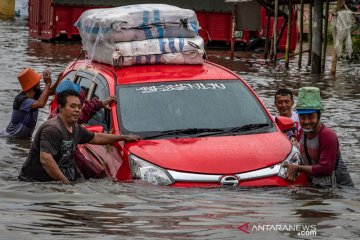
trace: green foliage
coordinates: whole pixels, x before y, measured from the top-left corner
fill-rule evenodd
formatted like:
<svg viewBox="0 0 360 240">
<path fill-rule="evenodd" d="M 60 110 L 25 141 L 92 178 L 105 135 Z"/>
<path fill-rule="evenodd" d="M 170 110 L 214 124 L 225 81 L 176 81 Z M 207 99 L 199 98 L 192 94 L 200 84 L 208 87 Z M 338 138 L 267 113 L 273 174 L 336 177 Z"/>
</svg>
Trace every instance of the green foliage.
<svg viewBox="0 0 360 240">
<path fill-rule="evenodd" d="M 352 57 L 354 60 L 359 61 L 360 59 L 360 33 L 352 35 L 353 52 Z"/>
<path fill-rule="evenodd" d="M 327 43 L 331 43 L 333 42 L 333 38 L 331 28 L 331 24 L 329 21 L 328 27 L 326 33 Z"/>
</svg>

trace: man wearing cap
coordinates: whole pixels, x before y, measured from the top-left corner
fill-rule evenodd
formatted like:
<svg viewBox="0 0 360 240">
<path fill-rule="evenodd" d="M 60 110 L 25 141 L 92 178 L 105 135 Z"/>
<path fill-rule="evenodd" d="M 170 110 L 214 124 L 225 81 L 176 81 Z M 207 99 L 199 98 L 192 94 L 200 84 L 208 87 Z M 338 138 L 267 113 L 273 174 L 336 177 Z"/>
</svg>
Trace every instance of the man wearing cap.
<svg viewBox="0 0 360 240">
<path fill-rule="evenodd" d="M 319 88 L 313 87 L 304 87 L 299 89 L 298 101 L 296 107 L 297 112 L 299 116 L 299 121 L 302 128 L 302 134 L 300 142 L 300 152 L 305 165 L 300 165 L 284 164 L 288 169 L 287 175 L 289 180 L 295 180 L 299 172 L 303 172 L 309 175 L 313 186 L 328 187 L 333 187 L 337 185 L 348 186 L 354 186 L 351 177 L 341 156 L 338 139 L 336 134 L 333 130 L 321 123 L 320 119 L 323 108 L 321 100 Z"/>
<path fill-rule="evenodd" d="M 43 108 L 46 104 L 49 95 L 54 92 L 56 85 L 55 83 L 51 88 L 51 70 L 49 69 L 44 70 L 43 74 L 41 75 L 34 71 L 32 68 L 28 67 L 21 71 L 17 76 L 22 89 L 21 93 L 18 94 L 14 99 L 12 116 L 9 124 L 6 129 L 1 131 L 0 135 L 10 136 L 22 138 L 27 138 L 31 137 L 37 123 L 38 111 L 39 108 Z M 43 77 L 45 84 L 45 88 L 41 91 L 39 82 Z"/>
</svg>

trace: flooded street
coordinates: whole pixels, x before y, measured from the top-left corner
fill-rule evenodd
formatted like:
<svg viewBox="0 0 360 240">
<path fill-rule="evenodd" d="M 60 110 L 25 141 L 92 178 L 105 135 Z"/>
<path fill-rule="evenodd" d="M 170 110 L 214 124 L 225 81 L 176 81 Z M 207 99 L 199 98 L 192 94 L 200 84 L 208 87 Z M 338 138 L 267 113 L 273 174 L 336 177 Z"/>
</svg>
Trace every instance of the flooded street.
<svg viewBox="0 0 360 240">
<path fill-rule="evenodd" d="M 129 183 L 113 182 L 109 179 L 82 181 L 69 185 L 54 183 L 29 183 L 17 181 L 19 170 L 26 157 L 30 144 L 30 140 L 0 138 L 0 239 L 125 239 L 316 239 L 358 239 L 360 235 L 360 189 L 347 189 L 325 190 L 305 188 L 230 188 L 208 189 L 181 189 L 153 186 L 141 182 Z M 338 73 L 336 77 L 331 77 L 328 71 L 331 60 L 330 54 L 327 60 L 327 73 L 323 76 L 314 76 L 306 66 L 307 54 L 303 57 L 303 70 L 297 70 L 297 58 L 292 59 L 289 72 L 285 70 L 282 62 L 275 68 L 257 56 L 251 54 L 246 58 L 239 53 L 235 61 L 230 61 L 228 52 L 209 50 L 210 60 L 233 70 L 243 77 L 257 93 L 270 111 L 274 113 L 274 93 L 278 87 L 287 87 L 294 90 L 304 86 L 316 86 L 320 88 L 325 106 L 323 122 L 335 130 L 340 140 L 342 155 L 349 168 L 355 185 L 360 186 L 360 64 L 338 63 Z M 31 66 L 40 73 L 46 66 L 53 69 L 52 77 L 53 82 L 68 62 L 77 58 L 81 47 L 80 43 L 48 43 L 29 38 L 25 21 L 0 18 L 0 129 L 5 128 L 10 120 L 13 101 L 20 88 L 16 75 L 26 66 Z M 46 108 L 40 111 L 37 127 L 45 121 L 48 113 Z M 283 228 L 254 229 L 254 226 L 279 226 Z M 299 232 L 303 228 L 317 231 Z"/>
</svg>

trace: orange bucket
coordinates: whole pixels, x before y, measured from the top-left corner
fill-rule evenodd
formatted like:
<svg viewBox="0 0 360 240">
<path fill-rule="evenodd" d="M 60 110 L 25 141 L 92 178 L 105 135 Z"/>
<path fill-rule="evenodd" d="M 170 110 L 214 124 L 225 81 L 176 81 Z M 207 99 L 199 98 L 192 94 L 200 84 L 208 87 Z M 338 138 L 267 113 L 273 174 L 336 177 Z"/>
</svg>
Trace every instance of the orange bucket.
<svg viewBox="0 0 360 240">
<path fill-rule="evenodd" d="M 42 76 L 32 69 L 33 68 L 27 67 L 18 74 L 17 77 L 19 81 L 22 88 L 22 92 L 23 90 L 24 92 L 29 90 L 36 85 L 37 85 L 42 77 Z"/>
</svg>

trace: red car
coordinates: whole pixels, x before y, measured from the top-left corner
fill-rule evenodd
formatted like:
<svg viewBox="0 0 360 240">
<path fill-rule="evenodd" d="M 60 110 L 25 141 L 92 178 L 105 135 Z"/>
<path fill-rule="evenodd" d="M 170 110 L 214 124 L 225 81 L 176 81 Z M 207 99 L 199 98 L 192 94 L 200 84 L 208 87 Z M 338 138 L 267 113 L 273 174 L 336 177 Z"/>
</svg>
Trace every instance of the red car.
<svg viewBox="0 0 360 240">
<path fill-rule="evenodd" d="M 298 150 L 293 146 L 278 127 L 286 124 L 286 118 L 279 118 L 277 125 L 263 104 L 246 82 L 229 70 L 210 62 L 206 62 L 202 65 L 152 65 L 134 66 L 116 69 L 108 65 L 93 62 L 89 65 L 84 61 L 69 63 L 64 73 L 64 79 L 69 79 L 80 85 L 86 92 L 88 98 L 96 97 L 104 99 L 111 95 L 117 96 L 117 104 L 112 106 L 110 111 L 104 109 L 96 114 L 87 125 L 88 130 L 96 132 L 104 131 L 125 134 L 132 133 L 141 136 L 141 141 L 134 143 L 119 142 L 111 146 L 100 146 L 88 144 L 80 146 L 81 151 L 89 162 L 106 172 L 106 175 L 120 181 L 136 179 L 140 179 L 153 184 L 180 187 L 243 186 L 274 186 L 307 185 L 306 175 L 302 174 L 293 182 L 285 180 L 286 169 L 281 164 L 287 162 L 299 164 L 301 160 Z M 52 109 L 56 108 L 56 102 L 52 102 Z"/>
</svg>

